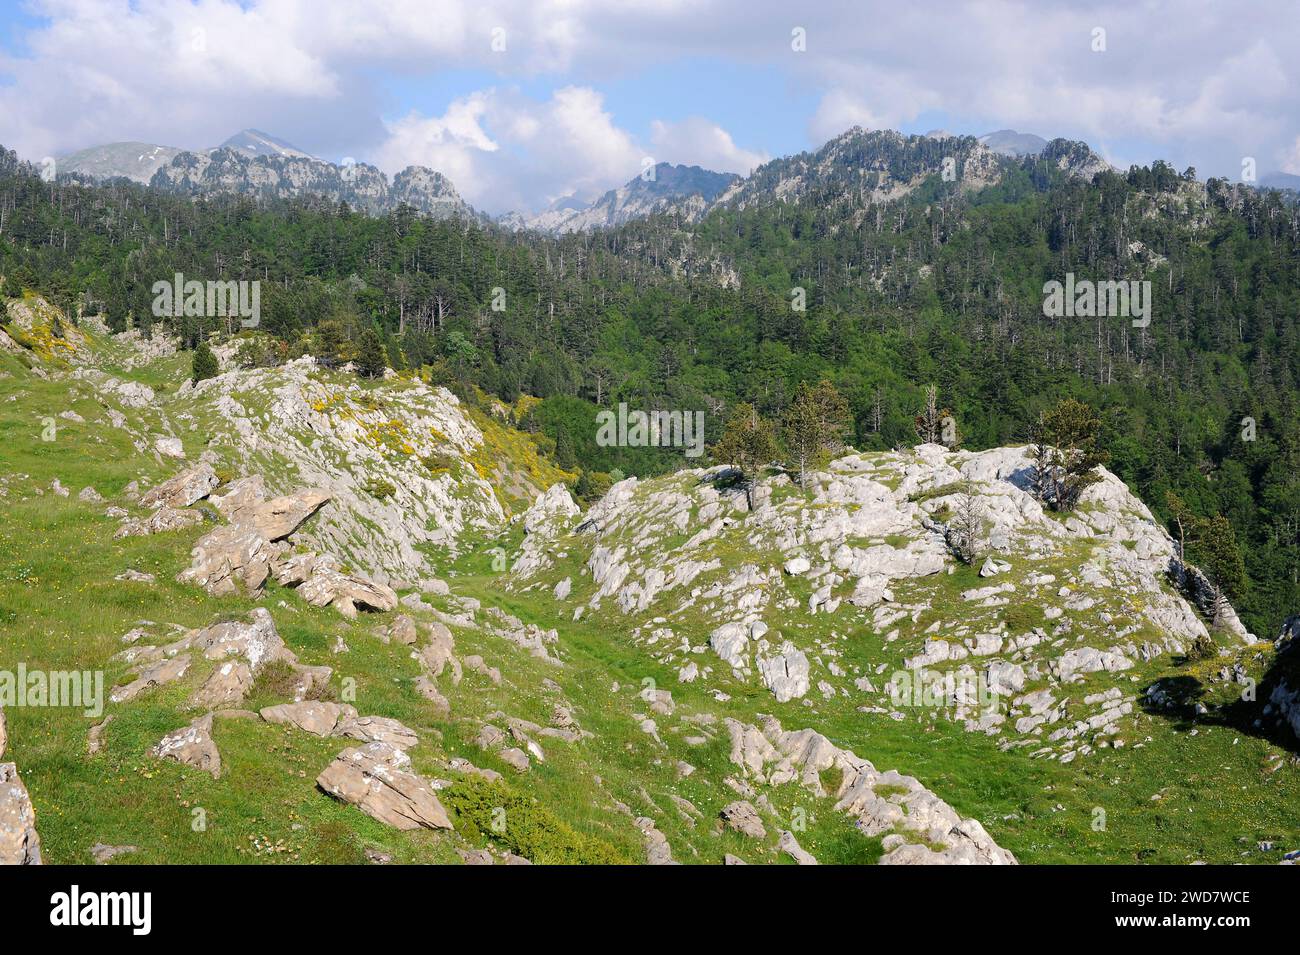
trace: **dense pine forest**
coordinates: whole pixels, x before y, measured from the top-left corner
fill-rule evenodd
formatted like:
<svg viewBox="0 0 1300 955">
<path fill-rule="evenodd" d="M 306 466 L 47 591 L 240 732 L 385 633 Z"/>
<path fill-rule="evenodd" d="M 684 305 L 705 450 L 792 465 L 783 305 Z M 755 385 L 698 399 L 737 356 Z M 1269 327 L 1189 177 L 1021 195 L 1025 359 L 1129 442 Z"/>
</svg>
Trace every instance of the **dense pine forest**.
<svg viewBox="0 0 1300 955">
<path fill-rule="evenodd" d="M 997 181 L 975 190 L 935 173 L 908 194 L 881 202 L 843 154 L 793 202 L 763 196 L 718 208 L 696 224 L 670 215 L 640 219 L 617 229 L 554 238 L 420 216 L 406 207 L 379 219 L 325 201 L 266 202 L 243 196 L 191 199 L 125 183 L 46 182 L 9 152 L 0 151 L 0 267 L 6 295 L 37 290 L 69 314 L 100 314 L 111 328 L 152 330 L 152 284 L 173 277 L 262 280 L 261 325 L 240 354 L 250 363 L 275 363 L 307 353 L 332 363 L 358 359 L 366 332 L 378 333 L 388 365 L 447 385 L 472 403 L 492 394 L 515 406 L 522 426 L 540 434 L 562 468 L 583 472 L 588 489 L 605 485 L 611 473 L 647 475 L 682 466 L 680 450 L 599 447 L 594 413 L 624 401 L 635 408 L 703 410 L 710 443 L 720 437 L 729 409 L 744 401 L 772 420 L 783 414 L 801 384 L 829 380 L 849 402 L 854 446 L 881 449 L 916 443 L 915 421 L 931 384 L 958 422 L 963 446 L 976 449 L 1027 440 L 1040 413 L 1067 397 L 1097 408 L 1110 465 L 1166 521 L 1171 491 L 1198 517 L 1227 519 L 1245 558 L 1249 581 L 1234 601 L 1248 627 L 1269 638 L 1300 603 L 1300 211 L 1287 195 L 1179 173 L 1165 164 L 1079 178 L 1042 157 L 1004 162 Z M 1154 298 L 1149 328 L 1121 318 L 1048 318 L 1043 313 L 1043 284 L 1071 273 L 1091 279 L 1150 280 Z M 858 146 L 898 178 L 934 166 L 941 153 L 933 140 L 861 134 Z M 234 324 L 182 318 L 177 329 L 187 347 L 241 331 Z"/>
</svg>

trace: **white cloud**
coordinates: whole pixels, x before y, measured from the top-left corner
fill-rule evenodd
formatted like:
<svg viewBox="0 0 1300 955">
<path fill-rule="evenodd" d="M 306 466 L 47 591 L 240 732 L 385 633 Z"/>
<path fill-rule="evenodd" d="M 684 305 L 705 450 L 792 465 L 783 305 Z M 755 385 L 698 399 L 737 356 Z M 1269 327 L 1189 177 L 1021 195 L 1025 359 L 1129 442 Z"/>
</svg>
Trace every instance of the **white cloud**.
<svg viewBox="0 0 1300 955">
<path fill-rule="evenodd" d="M 441 117 L 423 117 L 413 113 L 388 125 L 388 137 L 376 154 L 377 165 L 392 173 L 410 164 L 431 166 L 448 175 L 471 204 L 494 211 L 533 208 L 570 193 L 587 200 L 638 175 L 645 152 L 628 133 L 617 126 L 598 92 L 589 88 L 572 86 L 556 90 L 547 100 L 539 101 L 510 88 L 481 91 L 454 102 Z"/>
<path fill-rule="evenodd" d="M 1279 165 L 1280 171 L 1300 176 L 1300 136 L 1297 136 L 1290 144 L 1279 152 Z"/>
<path fill-rule="evenodd" d="M 729 133 L 720 126 L 702 117 L 690 117 L 678 122 L 653 121 L 651 125 L 651 140 L 656 160 L 689 165 L 697 165 L 716 171 L 737 173 L 744 175 L 771 158 L 768 154 L 738 147 Z"/>
<path fill-rule="evenodd" d="M 830 91 L 822 97 L 809 125 L 812 136 L 819 141 L 825 141 L 853 126 L 860 126 L 866 130 L 880 129 L 886 125 L 886 120 L 858 97 L 846 90 L 837 88 Z"/>
</svg>

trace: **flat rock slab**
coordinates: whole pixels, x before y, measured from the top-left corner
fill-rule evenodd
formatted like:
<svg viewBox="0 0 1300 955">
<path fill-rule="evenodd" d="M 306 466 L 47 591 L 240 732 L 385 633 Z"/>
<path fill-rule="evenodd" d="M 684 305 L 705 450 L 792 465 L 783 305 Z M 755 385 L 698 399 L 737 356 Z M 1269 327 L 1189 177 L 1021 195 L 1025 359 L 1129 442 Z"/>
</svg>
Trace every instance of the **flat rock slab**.
<svg viewBox="0 0 1300 955">
<path fill-rule="evenodd" d="M 269 723 L 291 725 L 320 737 L 327 737 L 333 734 L 339 725 L 356 719 L 357 711 L 351 705 L 317 701 L 304 701 L 299 703 L 281 704 L 264 708 L 259 712 L 263 719 Z"/>
<path fill-rule="evenodd" d="M 399 749 L 406 750 L 418 744 L 419 740 L 416 732 L 393 718 L 368 716 L 348 719 L 340 723 L 334 730 L 334 735 L 352 738 L 366 742 L 382 742 L 387 743 Z"/>
<path fill-rule="evenodd" d="M 152 489 L 141 498 L 140 504 L 145 507 L 153 507 L 166 506 L 174 508 L 183 508 L 188 507 L 205 497 L 221 483 L 211 464 L 204 463 L 183 471 Z"/>
<path fill-rule="evenodd" d="M 356 806 L 375 819 L 400 830 L 429 829 L 453 829 L 452 823 L 428 781 L 409 771 L 410 760 L 403 751 L 387 743 L 373 742 L 360 747 L 344 750 L 316 779 L 321 790 L 342 801 Z"/>
<path fill-rule="evenodd" d="M 131 854 L 139 851 L 138 847 L 131 845 L 116 846 L 98 843 L 91 847 L 90 852 L 95 864 L 105 864 L 120 855 Z"/>
<path fill-rule="evenodd" d="M 730 828 L 752 838 L 766 838 L 766 830 L 756 809 L 751 803 L 741 800 L 727 805 L 720 813 L 722 819 Z"/>
</svg>

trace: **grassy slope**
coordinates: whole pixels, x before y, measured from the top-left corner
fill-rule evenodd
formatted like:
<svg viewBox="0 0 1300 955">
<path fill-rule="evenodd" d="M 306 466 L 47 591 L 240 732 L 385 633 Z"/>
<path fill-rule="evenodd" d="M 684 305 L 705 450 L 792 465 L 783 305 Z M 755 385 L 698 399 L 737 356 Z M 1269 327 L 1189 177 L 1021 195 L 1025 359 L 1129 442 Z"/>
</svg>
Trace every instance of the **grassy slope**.
<svg viewBox="0 0 1300 955">
<path fill-rule="evenodd" d="M 973 815 L 1024 862 L 1227 862 L 1273 858 L 1253 851 L 1255 840 L 1292 838 L 1300 788 L 1293 765 L 1270 772 L 1280 750 L 1263 740 L 1217 726 L 1192 736 L 1165 717 L 1144 715 L 1145 745 L 1101 752 L 1067 766 L 996 749 L 994 741 L 922 714 L 901 722 L 857 712 L 849 699 L 777 705 L 766 691 L 719 673 L 711 684 L 682 685 L 625 636 L 637 622 L 609 607 L 576 625 L 545 590 L 505 595 L 490 567 L 490 547 L 515 543 L 488 541 L 446 570 L 455 589 L 561 633 L 564 668 L 536 660 L 502 639 L 468 629 L 456 633 L 458 654 L 480 653 L 503 673 L 502 687 L 470 672 L 454 691 L 443 681 L 454 715 L 440 721 L 411 688 L 419 669 L 408 648 L 379 642 L 375 616 L 349 622 L 272 585 L 258 602 L 270 609 L 285 640 L 304 662 L 335 666 L 335 689 L 354 678 L 361 713 L 392 716 L 423 732 L 413 757 L 421 773 L 456 780 L 443 761 L 457 755 L 504 773 L 514 793 L 535 800 L 540 824 L 552 841 L 568 839 L 566 827 L 599 843 L 601 858 L 643 859 L 641 836 L 614 800 L 655 818 L 680 861 L 718 862 L 727 851 L 752 861 L 780 861 L 772 850 L 715 829 L 716 812 L 737 796 L 720 781 L 733 772 L 721 726 L 704 746 L 689 746 L 683 738 L 701 731 L 688 716 L 775 714 L 791 729 L 811 725 L 884 768 L 913 773 L 965 815 Z M 390 853 L 399 861 L 451 861 L 456 845 L 514 844 L 515 835 L 489 836 L 461 819 L 457 836 L 398 833 L 317 792 L 313 779 L 345 744 L 254 721 L 220 720 L 214 732 L 226 769 L 220 780 L 146 755 L 160 736 L 193 718 L 182 705 L 212 665 L 200 662 L 183 681 L 110 711 L 106 753 L 86 757 L 86 731 L 95 720 L 69 709 L 10 709 L 10 751 L 32 795 L 48 860 L 82 863 L 94 842 L 140 846 L 118 862 L 361 861 L 366 846 Z M 71 405 L 87 423 L 61 421 L 55 442 L 40 441 L 41 419 L 68 409 L 68 382 L 34 378 L 11 356 L 0 356 L 0 442 L 0 475 L 9 483 L 0 530 L 0 668 L 105 669 L 107 687 L 121 681 L 127 667 L 108 659 L 122 648 L 118 638 L 142 620 L 198 626 L 249 610 L 247 597 L 217 599 L 174 581 L 198 530 L 113 541 L 115 522 L 102 513 L 130 479 L 157 480 L 173 469 L 135 451 L 126 435 L 110 427 L 90 394 Z M 546 724 L 552 704 L 572 704 L 578 723 L 595 737 L 576 744 L 542 739 L 547 758 L 522 779 L 471 741 L 483 721 L 505 726 L 498 712 Z M 789 786 L 770 792 L 778 823 L 803 810 L 810 820 L 799 841 L 823 861 L 873 861 L 880 842 L 862 837 L 825 802 Z M 657 716 L 662 745 L 639 730 L 648 708 L 637 695 L 647 677 L 673 692 L 678 707 L 672 717 Z M 120 375 L 173 391 L 184 362 L 178 357 Z M 880 635 L 853 631 L 849 650 L 880 660 Z M 669 793 L 692 800 L 704 818 L 690 824 L 673 808 Z M 112 580 L 128 567 L 157 575 L 153 585 Z M 75 494 L 91 484 L 109 499 L 105 504 L 81 504 Z M 1107 810 L 1106 831 L 1093 831 L 1094 807 Z M 253 706 L 283 699 L 260 685 Z M 61 499 L 47 490 L 56 476 L 73 496 Z M 698 767 L 694 775 L 678 780 L 678 759 Z M 192 459 L 200 449 L 197 434 L 183 436 Z M 206 813 L 206 831 L 193 829 L 196 808 Z M 329 652 L 340 635 L 351 652 Z M 820 616 L 805 621 L 810 628 L 831 626 Z M 714 687 L 732 695 L 727 703 L 713 699 Z M 561 692 L 542 688 L 549 677 Z"/>
</svg>

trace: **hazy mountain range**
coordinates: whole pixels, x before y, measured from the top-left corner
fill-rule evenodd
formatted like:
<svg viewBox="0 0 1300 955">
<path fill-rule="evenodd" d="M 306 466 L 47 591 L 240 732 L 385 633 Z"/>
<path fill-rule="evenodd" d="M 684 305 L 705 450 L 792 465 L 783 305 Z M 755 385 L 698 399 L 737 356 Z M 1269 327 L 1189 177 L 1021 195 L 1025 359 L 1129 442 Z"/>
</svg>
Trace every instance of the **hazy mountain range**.
<svg viewBox="0 0 1300 955">
<path fill-rule="evenodd" d="M 494 222 L 513 231 L 528 230 L 555 235 L 616 226 L 651 215 L 671 215 L 691 224 L 722 204 L 741 208 L 771 200 L 787 200 L 811 194 L 832 195 L 868 186 L 875 201 L 899 197 L 942 168 L 945 157 L 960 163 L 963 183 L 975 188 L 998 181 L 1003 164 L 1035 156 L 1047 159 L 1074 175 L 1089 178 L 1110 165 L 1086 145 L 1003 128 L 974 138 L 936 130 L 918 138 L 890 131 L 865 131 L 855 127 L 814 151 L 770 160 L 746 177 L 662 161 L 589 203 L 567 195 L 537 214 L 515 211 L 492 217 L 471 208 L 444 175 L 427 167 L 409 166 L 390 180 L 379 168 L 365 163 L 336 164 L 312 155 L 283 140 L 256 129 L 244 129 L 215 147 L 195 151 L 138 142 L 111 143 L 58 157 L 58 172 L 102 180 L 122 177 L 166 191 L 199 195 L 236 193 L 269 199 L 288 199 L 316 195 L 378 216 L 405 204 L 429 216 Z M 898 164 L 897 146 L 910 138 L 944 143 L 919 167 Z M 1271 172 L 1260 179 L 1264 188 L 1297 189 L 1300 176 Z"/>
</svg>

